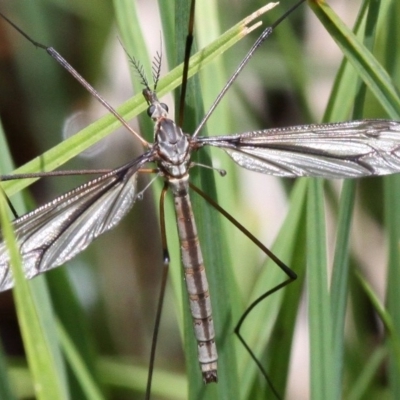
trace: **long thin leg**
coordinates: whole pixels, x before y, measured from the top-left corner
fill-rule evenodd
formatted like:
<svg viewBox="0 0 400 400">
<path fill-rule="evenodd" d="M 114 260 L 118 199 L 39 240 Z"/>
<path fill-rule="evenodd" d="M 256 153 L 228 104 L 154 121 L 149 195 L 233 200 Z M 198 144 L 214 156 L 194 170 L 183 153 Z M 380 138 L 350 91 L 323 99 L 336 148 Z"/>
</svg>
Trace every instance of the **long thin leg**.
<svg viewBox="0 0 400 400">
<path fill-rule="evenodd" d="M 272 25 L 264 30 L 243 59 L 235 71 L 229 79 L 206 114 L 203 118 L 196 130 L 191 137 L 196 137 L 211 115 L 214 111 L 217 106 L 232 84 L 236 79 L 255 52 L 261 45 L 272 33 L 275 28 L 283 21 L 298 7 L 306 0 L 301 0 L 286 12 Z"/>
<path fill-rule="evenodd" d="M 20 179 L 26 179 L 48 177 L 70 176 L 85 175 L 93 175 L 104 174 L 114 171 L 111 169 L 98 169 L 94 170 L 66 170 L 58 171 L 36 172 L 30 173 L 20 174 L 0 175 L 0 182 L 4 181 L 8 181 Z"/>
<path fill-rule="evenodd" d="M 233 217 L 225 210 L 210 197 L 193 184 L 189 183 L 191 189 L 198 193 L 202 197 L 234 225 L 254 243 L 258 247 L 280 267 L 288 276 L 290 281 L 297 279 L 296 273 L 282 262 L 274 253 L 265 246 L 250 232 Z"/>
<path fill-rule="evenodd" d="M 20 174 L 0 175 L 0 182 L 21 179 L 29 179 L 34 178 L 67 176 L 90 175 L 100 175 L 109 173 L 113 171 L 113 169 L 95 169 L 91 170 L 67 170 L 57 171 L 37 172 Z M 155 168 L 141 168 L 138 172 L 147 173 L 157 173 L 159 169 Z"/>
<path fill-rule="evenodd" d="M 148 377 L 147 382 L 145 399 L 149 400 L 151 395 L 151 388 L 152 380 L 158 336 L 164 298 L 169 268 L 170 259 L 167 247 L 167 243 L 165 225 L 165 212 L 164 210 L 165 198 L 168 188 L 168 184 L 166 181 L 161 193 L 159 206 L 160 212 L 160 224 L 163 253 L 163 270 L 159 296 L 152 340 L 150 359 Z"/>
<path fill-rule="evenodd" d="M 137 132 L 133 130 L 120 114 L 86 81 L 59 53 L 52 47 L 44 45 L 38 42 L 33 39 L 26 33 L 10 20 L 6 16 L 0 12 L 0 16 L 37 48 L 43 49 L 65 69 L 90 93 L 111 113 L 112 113 L 117 120 L 130 132 L 140 141 L 145 148 L 149 148 L 149 143 L 140 136 Z"/>
<path fill-rule="evenodd" d="M 201 196 L 253 242 L 267 255 L 271 258 L 282 271 L 285 272 L 288 277 L 289 278 L 266 292 L 252 302 L 242 315 L 237 324 L 234 330 L 240 341 L 246 349 L 251 357 L 254 361 L 277 399 L 281 398 L 274 386 L 265 369 L 240 333 L 240 329 L 244 321 L 253 309 L 263 300 L 272 294 L 278 291 L 293 281 L 297 279 L 297 274 L 287 266 L 242 225 L 224 209 L 205 193 L 191 183 L 189 187 Z"/>
<path fill-rule="evenodd" d="M 266 292 L 259 297 L 253 302 L 249 306 L 242 315 L 235 328 L 234 331 L 237 336 L 242 344 L 246 349 L 251 357 L 258 367 L 261 373 L 267 382 L 272 392 L 273 392 L 277 399 L 282 399 L 278 392 L 274 386 L 265 369 L 260 362 L 243 337 L 240 333 L 240 329 L 243 323 L 247 317 L 250 313 L 259 303 L 270 295 L 276 292 L 284 287 L 293 281 L 295 279 L 289 278 L 280 284 L 276 286 L 270 290 Z"/>
</svg>

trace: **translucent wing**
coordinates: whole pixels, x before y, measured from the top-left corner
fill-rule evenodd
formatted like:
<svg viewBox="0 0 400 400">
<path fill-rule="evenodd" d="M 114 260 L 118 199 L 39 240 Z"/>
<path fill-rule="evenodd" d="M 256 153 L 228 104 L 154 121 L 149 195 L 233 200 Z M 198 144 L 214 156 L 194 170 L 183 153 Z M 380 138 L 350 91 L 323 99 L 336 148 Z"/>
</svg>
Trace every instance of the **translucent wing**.
<svg viewBox="0 0 400 400">
<path fill-rule="evenodd" d="M 114 227 L 124 217 L 134 204 L 137 196 L 137 171 L 145 162 L 149 161 L 149 152 L 136 160 L 107 174 L 88 182 L 29 213 L 12 222 L 20 249 L 26 277 L 31 278 L 50 269 L 61 265 L 86 248 L 98 236 Z M 13 281 L 8 253 L 2 238 L 0 234 L 0 292 L 13 287 Z"/>
<path fill-rule="evenodd" d="M 364 120 L 342 123 L 297 126 L 285 128 L 250 132 L 239 135 L 204 138 L 198 138 L 199 144 L 207 144 L 222 148 L 242 167 L 255 171 L 283 177 L 291 177 L 308 176 L 328 178 L 354 178 L 358 177 L 382 175 L 400 172 L 400 122 L 385 120 Z"/>
</svg>

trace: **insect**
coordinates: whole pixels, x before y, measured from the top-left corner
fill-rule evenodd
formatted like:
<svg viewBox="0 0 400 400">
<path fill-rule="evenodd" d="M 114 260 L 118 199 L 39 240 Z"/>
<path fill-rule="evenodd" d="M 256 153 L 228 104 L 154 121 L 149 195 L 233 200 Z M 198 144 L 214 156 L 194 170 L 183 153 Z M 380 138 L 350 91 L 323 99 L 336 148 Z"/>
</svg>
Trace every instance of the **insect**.
<svg viewBox="0 0 400 400">
<path fill-rule="evenodd" d="M 164 105 L 160 104 L 147 83 L 145 94 L 150 105 L 149 113 L 160 125 L 167 124 L 169 129 L 173 127 L 173 132 L 182 148 L 183 152 L 178 154 L 181 158 L 180 162 L 171 164 L 171 155 L 164 141 L 156 137 L 156 146 L 142 156 L 110 175 L 105 175 L 82 188 L 80 192 L 93 191 L 97 195 L 97 188 L 102 192 L 107 187 L 102 184 L 109 184 L 111 197 L 117 193 L 118 186 L 127 191 L 127 199 L 130 195 L 135 197 L 136 192 L 132 192 L 137 171 L 149 161 L 157 161 L 162 172 L 169 180 L 169 185 L 175 187 L 175 192 L 182 191 L 186 193 L 186 187 L 181 178 L 186 176 L 190 163 L 188 155 L 204 146 L 214 146 L 224 149 L 239 165 L 252 170 L 290 177 L 306 175 L 334 178 L 341 177 L 354 177 L 392 173 L 399 170 L 396 136 L 399 128 L 398 123 L 391 121 L 366 121 L 324 126 L 318 125 L 286 130 L 262 131 L 258 134 L 254 133 L 206 138 L 195 136 L 190 139 L 180 133 L 166 118 Z M 80 247 L 75 242 L 73 247 L 67 248 L 68 254 L 48 252 L 50 256 L 55 258 L 54 264 L 64 261 L 86 245 L 85 236 L 88 232 L 77 226 L 82 237 L 74 236 L 85 244 Z M 15 224 L 18 234 L 18 226 L 22 227 L 19 232 L 20 240 L 27 232 L 26 228 L 34 215 L 39 216 L 50 208 L 42 208 L 34 213 L 22 218 Z M 39 260 L 45 270 L 52 266 L 53 260 L 46 263 L 44 259 L 34 253 L 31 266 L 28 270 L 33 270 Z M 120 218 L 110 213 L 106 217 L 110 222 L 108 226 L 112 225 Z M 215 372 L 213 369 L 210 376 L 209 371 L 205 371 L 205 380 L 213 381 Z M 62 197 L 51 206 L 62 204 L 66 197 Z M 120 179 L 132 179 L 130 186 Z M 72 199 L 73 194 L 78 192 L 69 192 L 66 199 Z M 175 193 L 177 201 L 182 201 L 188 206 L 182 198 Z M 4 280 L 4 288 L 9 284 L 9 280 Z M 127 211 L 127 207 L 122 206 L 123 211 Z M 343 141 L 347 146 L 344 152 Z M 60 207 L 51 210 L 60 211 Z M 313 139 L 318 133 L 318 140 Z M 189 212 L 184 220 L 189 219 Z M 192 267 L 188 261 L 187 266 Z M 206 367 L 213 362 L 208 362 Z M 351 149 L 347 147 L 351 143 Z M 102 211 L 101 206 L 98 211 Z"/>
</svg>

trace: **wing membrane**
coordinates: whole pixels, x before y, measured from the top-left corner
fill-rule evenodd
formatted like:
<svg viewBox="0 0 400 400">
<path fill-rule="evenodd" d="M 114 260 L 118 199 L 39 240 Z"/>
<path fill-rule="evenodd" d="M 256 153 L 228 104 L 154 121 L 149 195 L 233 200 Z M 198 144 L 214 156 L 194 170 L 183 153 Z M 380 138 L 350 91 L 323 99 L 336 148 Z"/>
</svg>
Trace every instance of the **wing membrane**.
<svg viewBox="0 0 400 400">
<path fill-rule="evenodd" d="M 20 249 L 26 278 L 31 278 L 50 269 L 61 265 L 83 250 L 96 238 L 101 234 L 111 229 L 126 215 L 133 205 L 137 196 L 137 172 L 142 165 L 149 160 L 149 153 L 146 153 L 137 160 L 100 177 L 90 181 L 23 216 L 13 221 L 13 226 Z M 13 287 L 13 282 L 8 251 L 0 235 L 0 292 Z"/>
<path fill-rule="evenodd" d="M 355 178 L 365 176 L 374 176 L 400 172 L 400 122 L 385 120 L 364 120 L 341 123 L 299 126 L 250 132 L 239 135 L 204 138 L 197 139 L 202 143 L 222 148 L 227 152 L 236 163 L 245 168 L 255 171 L 283 177 L 291 177 L 308 176 L 328 178 Z"/>
</svg>

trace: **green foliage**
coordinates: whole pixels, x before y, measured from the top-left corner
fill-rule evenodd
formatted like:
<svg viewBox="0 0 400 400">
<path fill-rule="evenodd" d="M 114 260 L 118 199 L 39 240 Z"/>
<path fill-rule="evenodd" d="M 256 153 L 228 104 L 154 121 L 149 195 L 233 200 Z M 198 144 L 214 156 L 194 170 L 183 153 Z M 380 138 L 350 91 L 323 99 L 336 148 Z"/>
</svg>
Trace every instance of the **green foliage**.
<svg viewBox="0 0 400 400">
<path fill-rule="evenodd" d="M 278 393 L 287 398 L 338 399 L 399 398 L 399 265 L 398 176 L 366 180 L 344 183 L 340 193 L 336 184 L 301 179 L 271 193 L 270 179 L 257 174 L 252 196 L 262 199 L 257 203 L 247 195 L 252 175 L 243 175 L 225 156 L 215 151 L 198 162 L 211 162 L 229 172 L 225 179 L 208 170 L 193 169 L 193 181 L 257 236 L 264 237 L 272 224 L 280 225 L 271 250 L 297 273 L 300 279 L 268 298 L 250 314 L 242 333 L 264 365 Z M 27 395 L 43 398 L 43 384 L 50 398 L 143 398 L 153 322 L 162 264 L 157 213 L 160 184 L 155 182 L 122 225 L 100 240 L 67 267 L 45 274 L 49 289 L 41 282 L 27 285 L 27 295 L 14 294 L 28 362 L 8 356 L 8 367 L 0 365 L 1 376 L 2 400 Z M 364 1 L 359 7 L 354 32 L 325 3 L 309 1 L 282 23 L 258 52 L 207 123 L 208 134 L 215 135 L 265 128 L 279 124 L 318 123 L 314 105 L 322 103 L 318 83 L 327 79 L 332 90 L 323 120 L 336 121 L 358 118 L 400 118 L 398 32 L 400 10 L 396 0 Z M 247 239 L 193 193 L 193 199 L 211 290 L 220 356 L 220 383 L 206 387 L 202 384 L 184 295 L 171 199 L 167 196 L 168 245 L 172 263 L 154 373 L 153 398 L 260 399 L 273 398 L 269 387 L 232 332 L 246 306 L 259 296 L 284 280 L 286 276 Z M 106 149 L 97 159 L 76 159 L 67 168 L 112 168 L 139 153 L 126 131 L 110 135 L 119 125 L 108 114 L 61 143 L 59 132 L 68 113 L 93 108 L 89 96 L 52 60 L 7 28 L 3 39 L 8 68 L 0 69 L 2 118 L 8 143 L 21 172 L 46 171 L 55 169 L 107 136 Z M 53 46 L 90 82 L 115 105 L 127 120 L 146 110 L 135 72 L 131 75 L 137 95 L 125 102 L 109 87 L 127 72 L 125 54 L 115 39 L 119 35 L 126 51 L 142 62 L 147 75 L 151 76 L 151 59 L 160 47 L 157 7 L 138 11 L 133 1 L 48 1 L 24 2 L 16 0 L 0 10 L 37 40 Z M 194 57 L 190 73 L 198 79 L 189 90 L 185 126 L 190 133 L 256 37 L 260 28 L 238 43 L 240 27 L 234 24 L 256 10 L 255 2 L 203 1 L 196 5 L 195 39 L 203 52 Z M 165 53 L 163 60 L 171 73 L 163 73 L 158 87 L 160 97 L 180 86 L 180 49 L 187 23 L 183 5 L 159 1 Z M 309 34 L 309 25 L 321 26 L 316 15 L 345 56 L 337 72 L 330 59 L 312 47 L 316 34 Z M 40 204 L 78 184 L 66 177 L 32 188 Z M 261 19 L 267 24 L 274 21 L 295 2 L 286 0 Z M 14 169 L 2 137 L 0 165 L 4 174 Z M 10 196 L 33 182 L 22 180 L 3 184 Z M 145 116 L 138 122 L 146 140 L 151 140 L 152 130 Z M 357 223 L 352 227 L 354 213 L 369 222 L 368 229 Z M 287 197 L 284 218 L 274 222 L 281 213 L 279 199 Z M 308 300 L 308 318 L 304 316 L 303 296 Z M 353 246 L 354 239 L 361 240 L 364 252 Z M 33 343 L 47 350 L 35 355 Z M 317 87 L 317 101 L 312 96 L 310 86 Z M 29 368 L 32 380 L 19 374 Z M 234 49 L 221 56 L 226 47 L 234 45 Z M 322 47 L 326 47 L 331 39 L 326 35 Z M 292 380 L 299 373 L 302 385 Z M 220 33 L 233 25 L 228 36 Z M 363 257 L 363 253 L 376 256 L 374 260 Z M 302 334 L 307 323 L 309 338 Z M 387 228 L 388 246 L 383 242 Z M 124 80 L 118 90 L 128 87 Z M 174 102 L 166 98 L 171 110 Z"/>
</svg>

